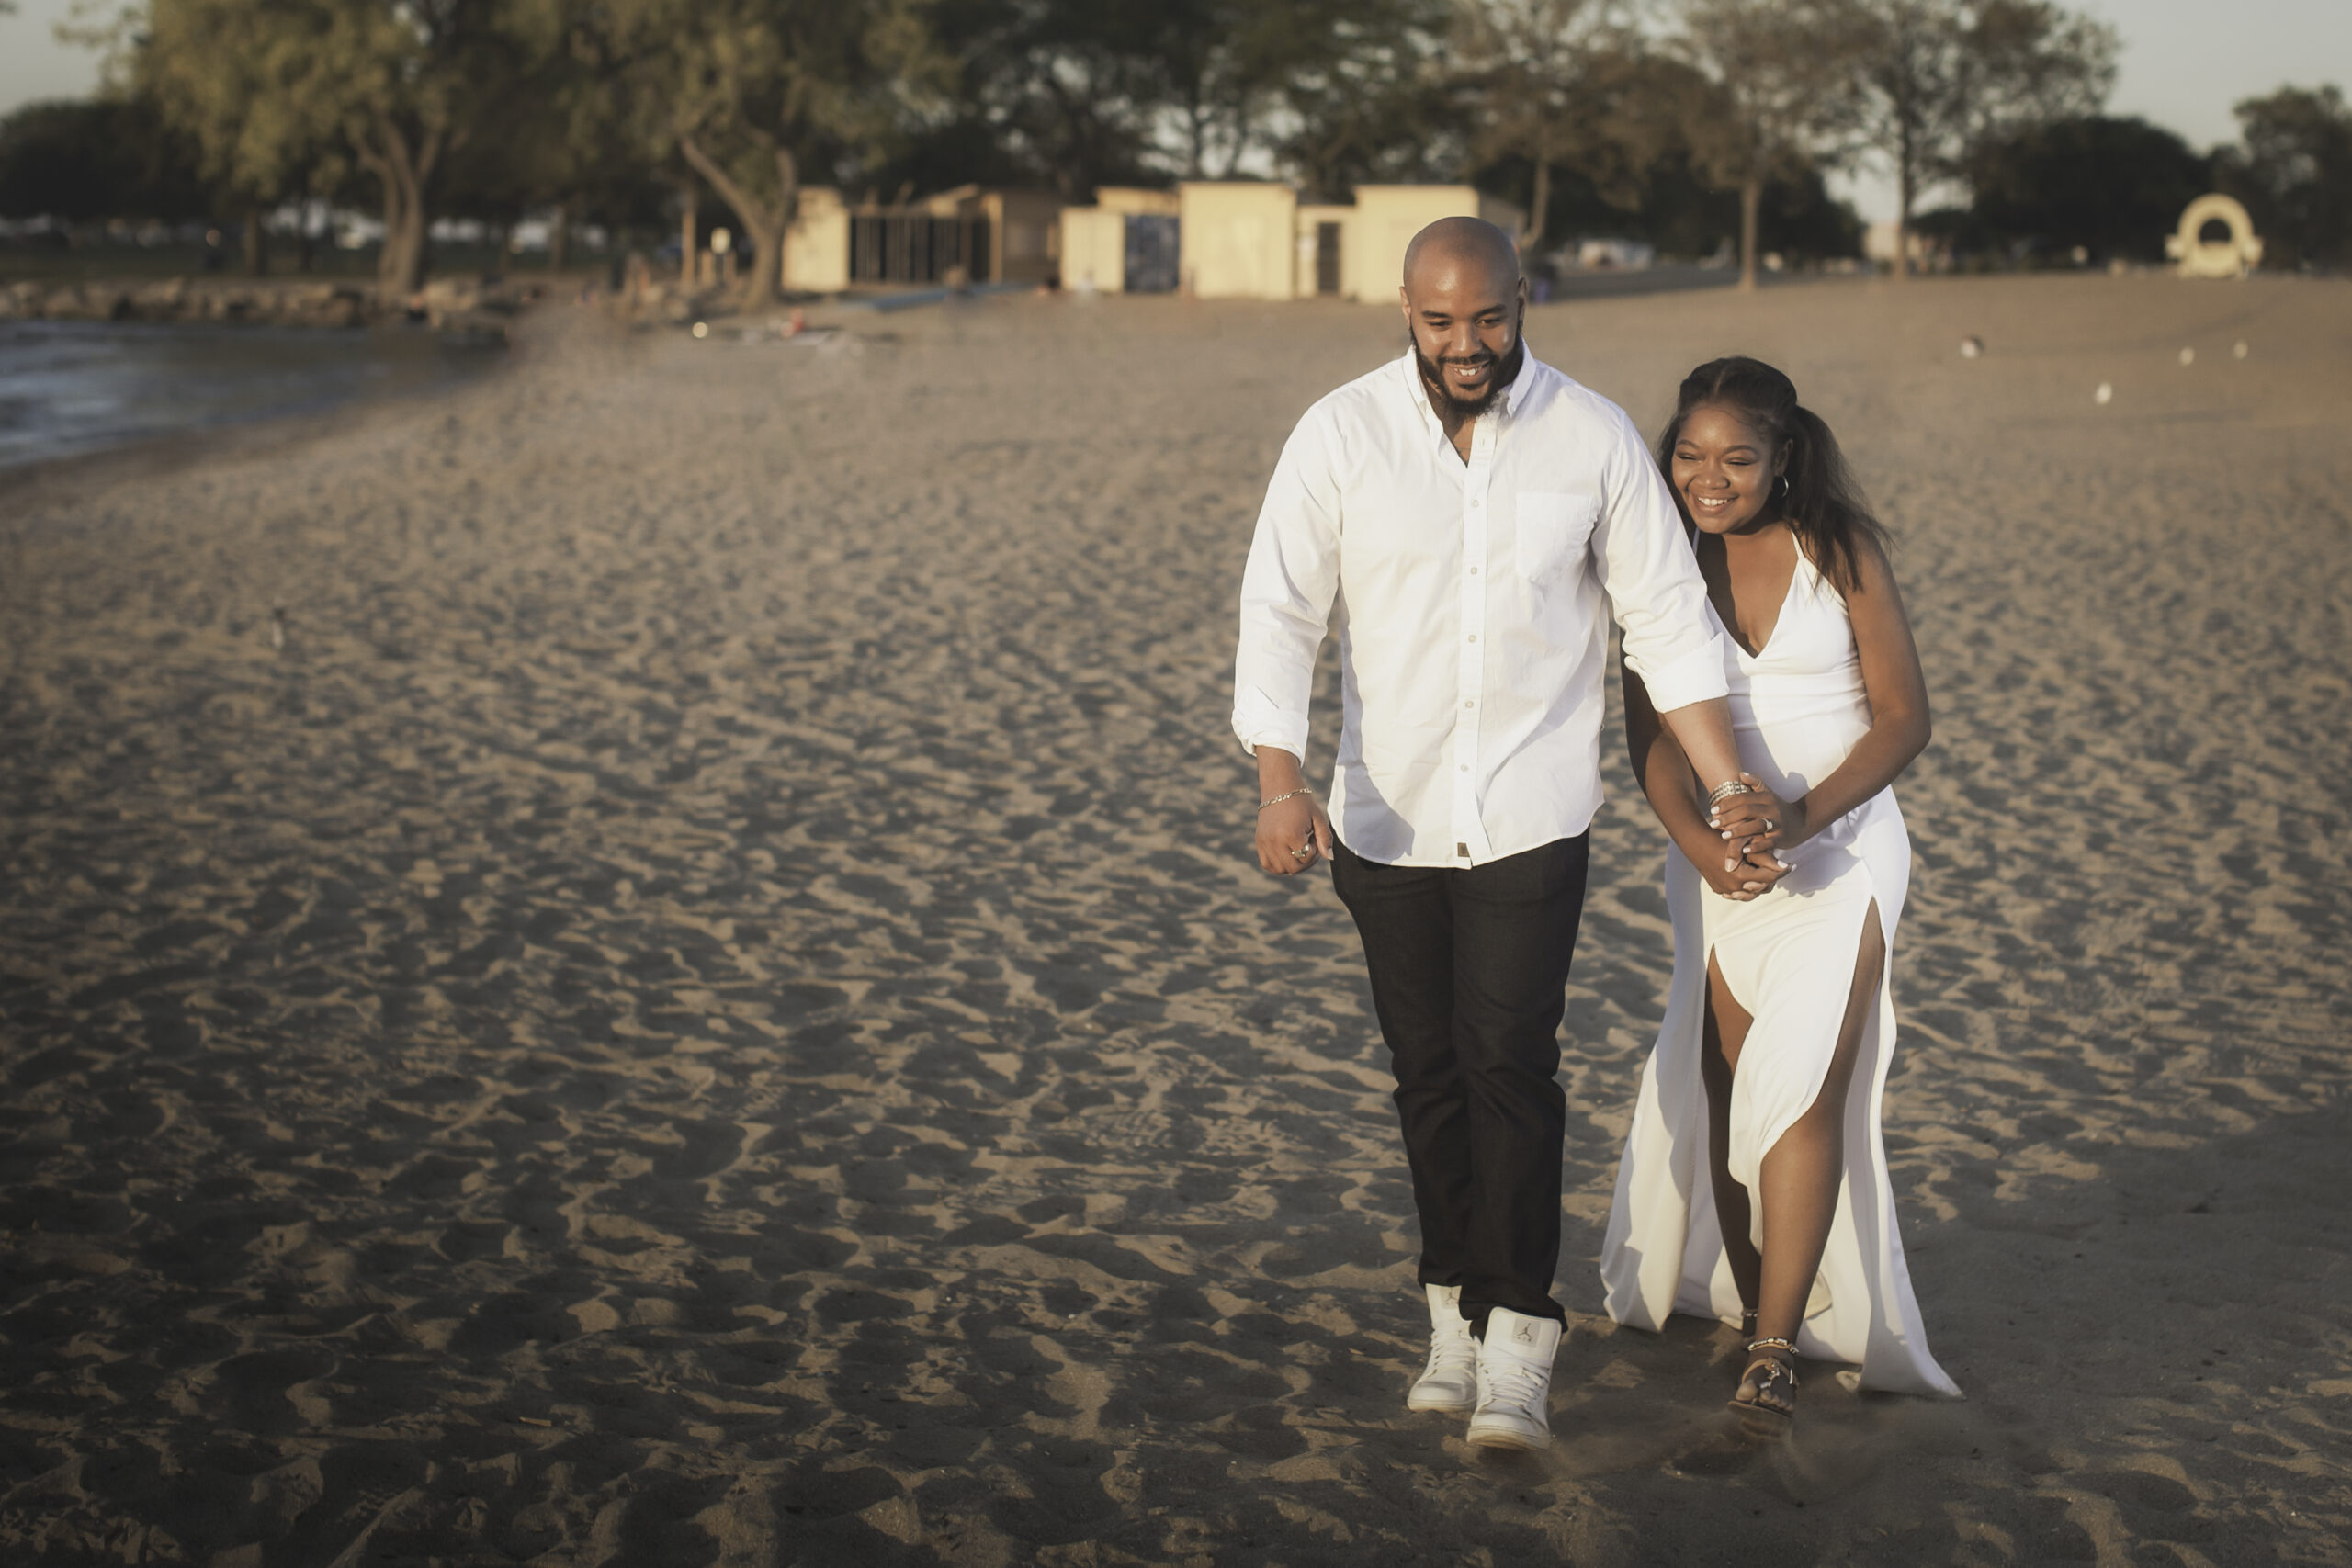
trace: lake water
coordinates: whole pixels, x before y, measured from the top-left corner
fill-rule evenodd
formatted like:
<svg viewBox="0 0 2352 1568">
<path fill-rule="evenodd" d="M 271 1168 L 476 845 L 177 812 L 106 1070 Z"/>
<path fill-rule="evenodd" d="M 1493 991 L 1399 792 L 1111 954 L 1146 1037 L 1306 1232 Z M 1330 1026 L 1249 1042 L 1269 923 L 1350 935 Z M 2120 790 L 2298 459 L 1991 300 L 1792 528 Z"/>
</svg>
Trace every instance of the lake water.
<svg viewBox="0 0 2352 1568">
<path fill-rule="evenodd" d="M 427 392 L 454 384 L 496 363 L 503 350 L 450 342 L 423 327 L 385 326 L 364 330 L 66 321 L 0 321 L 0 468 L 130 445 L 164 435 L 316 411 L 359 399 Z"/>
</svg>

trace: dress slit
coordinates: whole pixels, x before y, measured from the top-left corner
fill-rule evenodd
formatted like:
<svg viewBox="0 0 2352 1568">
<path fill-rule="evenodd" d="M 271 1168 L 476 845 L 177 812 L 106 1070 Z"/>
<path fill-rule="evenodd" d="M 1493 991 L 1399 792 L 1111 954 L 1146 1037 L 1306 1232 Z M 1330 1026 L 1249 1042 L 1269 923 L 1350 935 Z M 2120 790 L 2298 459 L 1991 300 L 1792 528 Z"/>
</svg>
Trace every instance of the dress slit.
<svg viewBox="0 0 2352 1568">
<path fill-rule="evenodd" d="M 1664 883 L 1676 954 L 1666 1010 L 1626 1139 L 1600 1264 L 1609 1314 L 1619 1323 L 1656 1330 L 1677 1311 L 1737 1324 L 1741 1306 L 1716 1215 L 1708 1155 L 1709 1112 L 1700 1066 L 1710 963 L 1755 1020 L 1731 1084 L 1729 1174 L 1750 1191 L 1751 1239 L 1760 1242 L 1761 1203 L 1756 1198 L 1762 1156 L 1818 1100 L 1850 996 L 1864 919 L 1876 907 L 1885 957 L 1848 1091 L 1838 1198 L 1815 1287 L 1796 1340 L 1804 1355 L 1857 1364 L 1860 1387 L 1958 1397 L 1958 1389 L 1929 1353 L 1905 1263 L 1880 1125 L 1897 1031 L 1892 987 L 1911 862 L 1910 842 L 1892 790 L 1883 790 L 1788 852 L 1793 870 L 1759 898 L 1738 903 L 1712 894 L 1690 862 L 1669 845 Z M 1804 795 L 1848 757 L 1871 723 L 1856 645 L 1843 599 L 1802 554 L 1770 639 L 1753 656 L 1733 649 L 1724 655 L 1742 763 L 1784 800 Z"/>
</svg>

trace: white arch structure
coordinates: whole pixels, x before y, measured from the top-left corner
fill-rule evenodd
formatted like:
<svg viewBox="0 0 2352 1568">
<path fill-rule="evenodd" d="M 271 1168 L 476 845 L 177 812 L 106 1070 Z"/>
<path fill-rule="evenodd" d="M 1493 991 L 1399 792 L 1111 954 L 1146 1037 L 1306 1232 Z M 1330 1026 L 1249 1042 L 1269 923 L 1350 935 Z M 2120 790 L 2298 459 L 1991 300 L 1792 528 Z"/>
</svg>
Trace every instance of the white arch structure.
<svg viewBox="0 0 2352 1568">
<path fill-rule="evenodd" d="M 2166 254 L 2177 261 L 2180 276 L 2188 277 L 2243 278 L 2259 265 L 2264 247 L 2244 206 L 2230 197 L 2216 193 L 2199 197 L 2184 209 L 2177 232 L 2166 238 Z M 2227 241 L 2209 242 L 2201 237 L 2205 225 L 2218 220 L 2231 231 Z"/>
</svg>

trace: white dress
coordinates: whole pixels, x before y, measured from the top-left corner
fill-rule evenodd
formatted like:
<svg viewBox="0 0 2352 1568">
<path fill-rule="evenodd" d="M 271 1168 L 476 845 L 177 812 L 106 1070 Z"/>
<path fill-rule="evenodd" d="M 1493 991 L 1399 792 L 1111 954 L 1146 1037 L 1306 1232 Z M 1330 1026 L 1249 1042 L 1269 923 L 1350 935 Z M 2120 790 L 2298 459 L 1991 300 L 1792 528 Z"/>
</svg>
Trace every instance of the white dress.
<svg viewBox="0 0 2352 1568">
<path fill-rule="evenodd" d="M 1721 1238 L 1709 1174 L 1707 1103 L 1699 1064 L 1709 953 L 1753 1021 L 1734 1078 L 1728 1168 L 1753 1194 L 1763 1156 L 1815 1101 L 1831 1062 L 1865 919 L 1875 899 L 1888 953 L 1846 1103 L 1845 1172 L 1820 1271 L 1797 1342 L 1806 1357 L 1859 1364 L 1860 1388 L 1961 1397 L 1928 1350 L 1901 1245 L 1879 1121 L 1896 1033 L 1890 975 L 1911 859 L 1907 832 L 1890 787 L 1781 857 L 1794 867 L 1772 890 L 1747 903 L 1715 896 L 1679 851 L 1669 846 L 1664 877 L 1676 952 L 1669 999 L 1623 1155 L 1601 1261 L 1608 1314 L 1619 1324 L 1657 1331 L 1675 1311 L 1737 1324 L 1742 1308 Z M 1726 637 L 1730 705 L 1742 763 L 1784 800 L 1802 796 L 1843 761 L 1871 722 L 1851 626 L 1842 599 L 1802 551 L 1768 644 L 1753 658 Z M 1761 1247 L 1762 1203 L 1751 1199 L 1752 1238 Z"/>
</svg>

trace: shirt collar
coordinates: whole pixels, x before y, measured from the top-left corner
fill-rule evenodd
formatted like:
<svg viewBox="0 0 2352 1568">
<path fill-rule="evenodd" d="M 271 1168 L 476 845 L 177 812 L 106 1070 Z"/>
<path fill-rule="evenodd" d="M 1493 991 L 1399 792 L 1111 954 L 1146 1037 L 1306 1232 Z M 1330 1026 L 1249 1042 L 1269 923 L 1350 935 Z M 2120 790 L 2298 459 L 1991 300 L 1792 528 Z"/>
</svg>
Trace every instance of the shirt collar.
<svg viewBox="0 0 2352 1568">
<path fill-rule="evenodd" d="M 1442 426 L 1430 402 L 1419 374 L 1416 348 L 1409 342 L 1400 360 L 1405 376 L 1405 382 L 1410 400 L 1429 428 L 1442 435 Z M 1523 335 L 1521 368 L 1500 401 L 1506 415 L 1515 416 L 1534 385 L 1543 368 L 1532 348 L 1526 348 Z"/>
</svg>

